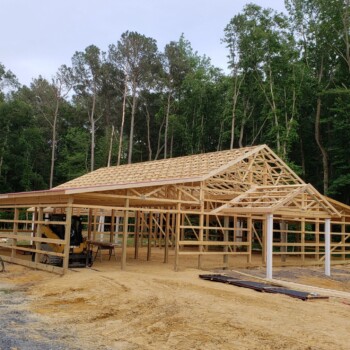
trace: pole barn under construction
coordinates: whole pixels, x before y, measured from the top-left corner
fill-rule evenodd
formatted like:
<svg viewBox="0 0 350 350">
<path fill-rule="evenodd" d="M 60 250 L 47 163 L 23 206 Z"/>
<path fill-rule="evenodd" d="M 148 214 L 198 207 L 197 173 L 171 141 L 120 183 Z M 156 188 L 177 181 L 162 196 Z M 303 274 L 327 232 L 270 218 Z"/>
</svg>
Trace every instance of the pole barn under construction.
<svg viewBox="0 0 350 350">
<path fill-rule="evenodd" d="M 183 256 L 190 255 L 197 257 L 199 269 L 208 256 L 219 256 L 222 268 L 232 266 L 232 257 L 240 255 L 246 258 L 247 266 L 251 265 L 253 252 L 261 255 L 261 266 L 266 266 L 266 278 L 272 278 L 274 264 L 288 265 L 292 263 L 324 265 L 326 275 L 331 274 L 331 263 L 348 263 L 350 259 L 350 207 L 322 195 L 311 184 L 307 184 L 298 176 L 266 145 L 262 145 L 224 151 L 103 168 L 99 169 L 49 190 L 6 194 L 0 194 L 0 256 L 6 261 L 64 274 L 70 263 L 70 256 L 75 249 L 79 254 L 92 246 L 113 249 L 117 244 L 121 251 L 121 268 L 125 269 L 127 265 L 127 246 L 133 245 L 137 259 L 139 246 L 145 246 L 150 259 L 151 242 L 158 242 L 159 246 L 164 247 L 164 262 L 169 262 L 169 250 L 174 249 L 174 269 L 178 270 Z M 73 222 L 77 217 L 81 218 L 84 247 L 80 249 L 71 241 Z M 50 235 L 49 227 L 59 227 L 62 234 L 58 236 Z M 48 264 L 52 257 L 61 260 L 60 264 Z M 58 220 L 58 214 L 64 219 Z"/>
</svg>

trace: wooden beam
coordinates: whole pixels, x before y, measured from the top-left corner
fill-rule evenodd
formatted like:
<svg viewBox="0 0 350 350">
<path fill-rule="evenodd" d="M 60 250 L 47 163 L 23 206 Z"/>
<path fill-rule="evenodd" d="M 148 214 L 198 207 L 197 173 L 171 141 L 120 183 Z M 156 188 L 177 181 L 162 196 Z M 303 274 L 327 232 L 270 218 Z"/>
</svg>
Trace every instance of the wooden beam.
<svg viewBox="0 0 350 350">
<path fill-rule="evenodd" d="M 203 241 L 204 235 L 204 228 L 203 230 L 204 222 L 204 210 L 205 212 L 204 192 L 203 188 L 204 184 L 205 183 L 201 182 L 200 187 L 200 196 L 199 201 L 200 199 L 200 205 L 199 224 L 199 235 L 198 240 Z M 198 248 L 200 253 L 198 256 L 198 269 L 201 269 L 202 267 L 202 258 L 203 246 L 200 245 Z"/>
<path fill-rule="evenodd" d="M 180 227 L 182 218 L 181 217 L 181 202 L 179 201 L 177 204 L 176 208 L 177 210 L 176 217 L 175 236 L 175 259 L 174 270 L 177 271 L 178 271 L 179 267 L 179 251 L 180 231 Z M 179 190 L 178 195 L 178 199 L 180 200 L 181 198 L 181 193 Z"/>
<path fill-rule="evenodd" d="M 153 212 L 149 213 L 149 217 L 148 232 L 147 249 L 147 261 L 150 261 L 151 259 L 151 252 L 152 246 L 151 248 L 152 243 L 153 225 Z"/>
<path fill-rule="evenodd" d="M 331 274 L 330 265 L 331 267 L 331 263 L 330 244 L 331 238 L 330 223 L 330 219 L 328 218 L 329 219 L 325 219 L 325 274 L 326 276 L 330 276 Z"/>
<path fill-rule="evenodd" d="M 226 216 L 224 218 L 224 241 L 225 243 L 229 243 L 229 232 L 226 228 L 230 227 L 229 226 L 229 218 L 230 217 Z M 224 268 L 228 268 L 229 262 L 229 255 L 227 254 L 223 256 L 223 258 Z M 226 244 L 224 247 L 224 252 L 228 252 L 228 247 Z M 235 241 L 235 237 L 234 239 L 235 244 L 236 243 Z M 234 252 L 235 250 L 236 246 L 235 248 L 234 246 Z M 234 233 L 236 232 L 235 230 Z M 235 236 L 235 234 L 233 235 Z"/>
<path fill-rule="evenodd" d="M 249 254 L 247 260 L 248 264 L 251 264 L 252 260 L 252 239 L 253 235 L 252 231 L 253 227 L 252 218 L 250 215 L 247 219 L 247 241 L 249 244 L 248 248 L 249 252 Z"/>
<path fill-rule="evenodd" d="M 302 242 L 301 249 L 301 258 L 303 262 L 305 259 L 305 218 L 302 218 L 301 225 L 301 244 Z"/>
<path fill-rule="evenodd" d="M 139 244 L 140 226 L 140 212 L 136 212 L 135 215 L 135 227 L 134 244 L 134 250 L 135 248 L 134 255 L 134 259 L 138 259 L 139 253 Z"/>
<path fill-rule="evenodd" d="M 273 260 L 272 262 L 273 256 L 273 215 L 271 214 L 267 214 L 266 217 L 266 227 L 267 225 L 266 234 L 266 278 L 268 279 L 272 279 L 273 271 Z"/>
<path fill-rule="evenodd" d="M 170 212 L 167 212 L 166 215 L 166 221 L 165 236 L 165 240 L 164 257 L 164 263 L 168 263 L 169 257 L 169 244 L 170 226 Z"/>
<path fill-rule="evenodd" d="M 13 231 L 13 235 L 16 236 L 17 236 L 18 232 L 18 226 L 19 210 L 20 209 L 16 208 L 14 210 L 14 218 Z M 11 253 L 11 257 L 14 258 L 16 257 L 16 250 L 14 249 L 12 249 Z M 12 246 L 17 246 L 17 237 L 15 238 L 13 238 L 12 244 L 14 245 Z"/>
<path fill-rule="evenodd" d="M 65 274 L 68 269 L 69 263 L 70 242 L 71 231 L 72 215 L 72 207 L 71 205 L 67 207 L 66 212 L 65 234 L 65 243 L 64 250 L 63 267 L 63 271 Z"/>
<path fill-rule="evenodd" d="M 2 260 L 8 262 L 24 266 L 41 270 L 55 273 L 60 274 L 64 274 L 63 268 L 41 263 L 38 263 L 22 259 L 17 258 L 13 258 L 9 256 L 1 256 Z"/>
<path fill-rule="evenodd" d="M 128 219 L 129 211 L 128 213 L 129 205 L 129 198 L 126 198 L 125 201 L 125 206 L 123 222 L 123 233 L 122 248 L 121 267 L 122 270 L 125 270 L 126 266 L 127 249 L 128 231 Z"/>
<path fill-rule="evenodd" d="M 37 223 L 35 237 L 42 237 L 41 228 L 42 223 L 39 223 L 38 225 Z M 43 220 L 43 209 L 44 208 L 40 207 L 38 213 L 38 221 L 42 222 Z M 41 250 L 41 243 L 40 241 L 36 241 L 35 244 L 36 250 Z M 37 265 L 40 261 L 40 254 L 36 253 L 35 256 L 35 262 Z"/>
<path fill-rule="evenodd" d="M 346 243 L 346 239 L 345 234 L 346 236 L 346 229 L 345 218 L 346 217 L 342 216 L 341 231 L 342 237 L 341 235 L 342 251 L 342 259 L 345 260 L 346 258 L 346 249 L 345 245 Z"/>
</svg>

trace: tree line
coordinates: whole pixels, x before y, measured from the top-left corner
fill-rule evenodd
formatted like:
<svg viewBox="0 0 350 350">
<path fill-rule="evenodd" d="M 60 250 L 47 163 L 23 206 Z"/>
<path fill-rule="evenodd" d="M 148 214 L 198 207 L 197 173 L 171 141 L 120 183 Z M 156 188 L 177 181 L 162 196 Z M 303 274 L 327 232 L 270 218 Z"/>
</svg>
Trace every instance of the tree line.
<svg viewBox="0 0 350 350">
<path fill-rule="evenodd" d="M 227 46 L 229 74 L 212 65 L 209 57 L 199 55 L 183 35 L 176 41 L 169 42 L 161 51 L 158 47 L 156 40 L 136 32 L 126 31 L 105 53 L 93 44 L 83 51 L 74 53 L 70 65 L 62 65 L 50 81 L 40 76 L 33 79 L 30 86 L 21 85 L 14 74 L 0 63 L 0 193 L 50 188 L 100 167 L 193 154 L 266 143 L 272 148 L 302 177 L 316 186 L 321 192 L 348 203 L 350 202 L 350 139 L 350 0 L 285 0 L 286 14 L 250 3 L 225 26 L 222 41 Z"/>
</svg>

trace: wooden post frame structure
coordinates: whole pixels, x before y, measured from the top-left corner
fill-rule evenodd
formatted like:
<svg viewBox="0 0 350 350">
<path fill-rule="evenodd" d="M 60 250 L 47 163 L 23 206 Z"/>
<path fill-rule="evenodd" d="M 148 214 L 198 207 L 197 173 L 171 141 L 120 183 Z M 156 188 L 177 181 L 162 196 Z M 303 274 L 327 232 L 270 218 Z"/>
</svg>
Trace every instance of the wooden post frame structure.
<svg viewBox="0 0 350 350">
<path fill-rule="evenodd" d="M 122 233 L 121 269 L 127 268 L 127 245 L 135 247 L 135 259 L 145 237 L 148 241 L 148 256 L 150 260 L 152 244 L 164 247 L 164 263 L 169 261 L 169 249 L 174 249 L 174 269 L 179 270 L 182 256 L 196 256 L 199 269 L 203 267 L 208 257 L 217 257 L 223 267 L 235 266 L 235 257 L 244 256 L 247 265 L 258 264 L 253 260 L 255 253 L 263 256 L 258 263 L 267 266 L 267 277 L 272 278 L 272 265 L 309 264 L 325 265 L 325 274 L 330 274 L 331 263 L 344 263 L 350 261 L 350 207 L 322 195 L 311 185 L 306 183 L 298 176 L 266 145 L 256 146 L 197 155 L 103 168 L 97 170 L 49 190 L 20 193 L 0 194 L 0 256 L 5 260 L 55 272 L 63 273 L 67 270 L 69 257 L 71 215 L 84 215 L 89 237 L 97 237 L 110 243 Z M 58 240 L 49 239 L 41 234 L 41 226 L 49 224 L 41 217 L 48 211 L 66 213 L 66 221 L 58 223 L 65 225 L 66 239 Z M 40 246 L 45 243 L 64 245 L 64 253 L 47 253 L 62 257 L 64 261 L 62 268 L 46 265 L 38 260 L 28 261 L 21 253 L 32 252 L 39 255 L 46 253 Z M 104 232 L 97 232 L 100 225 Z M 102 215 L 110 219 L 100 219 Z"/>
</svg>

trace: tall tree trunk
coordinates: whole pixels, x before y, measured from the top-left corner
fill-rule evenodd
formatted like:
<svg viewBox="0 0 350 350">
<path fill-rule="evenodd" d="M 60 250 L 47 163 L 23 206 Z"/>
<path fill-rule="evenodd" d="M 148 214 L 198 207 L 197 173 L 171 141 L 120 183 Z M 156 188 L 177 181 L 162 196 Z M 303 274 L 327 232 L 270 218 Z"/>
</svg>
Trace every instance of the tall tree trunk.
<svg viewBox="0 0 350 350">
<path fill-rule="evenodd" d="M 241 124 L 239 140 L 239 147 L 242 148 L 243 146 L 243 141 L 245 126 L 247 122 L 251 117 L 253 113 L 254 109 L 254 105 L 253 107 L 250 106 L 249 99 L 244 102 L 243 118 Z"/>
<path fill-rule="evenodd" d="M 59 97 L 57 92 L 56 99 L 56 104 L 55 108 L 53 121 L 52 126 L 52 142 L 51 159 L 50 178 L 49 185 L 50 190 L 53 186 L 54 168 L 55 164 L 56 146 L 56 134 L 57 124 L 59 105 Z"/>
<path fill-rule="evenodd" d="M 91 129 L 91 149 L 90 162 L 91 162 L 90 166 L 90 170 L 93 171 L 94 169 L 95 153 L 95 127 L 96 129 L 95 122 L 95 115 L 94 117 L 95 112 L 96 100 L 96 96 L 94 93 L 93 97 L 93 101 L 91 111 L 91 113 L 89 117 L 90 121 Z"/>
<path fill-rule="evenodd" d="M 224 120 L 222 120 L 220 124 L 220 128 L 218 141 L 216 150 L 219 151 L 221 150 L 222 138 L 224 124 Z"/>
<path fill-rule="evenodd" d="M 130 129 L 129 140 L 128 159 L 128 164 L 131 164 L 132 160 L 133 145 L 134 125 L 135 121 L 136 105 L 137 101 L 136 92 L 136 86 L 134 82 L 133 86 L 132 101 L 132 109 L 131 114 Z"/>
<path fill-rule="evenodd" d="M 161 139 L 162 131 L 164 124 L 164 118 L 160 126 L 158 134 L 157 150 L 154 160 L 157 160 L 164 146 L 164 143 L 161 147 Z"/>
<path fill-rule="evenodd" d="M 318 96 L 317 101 L 316 113 L 315 120 L 315 139 L 318 146 L 320 150 L 322 155 L 323 173 L 323 194 L 327 194 L 329 183 L 328 155 L 326 149 L 323 147 L 321 139 L 320 131 L 320 127 L 321 111 L 322 101 L 320 96 Z M 323 55 L 321 58 L 321 62 L 319 71 L 318 76 L 318 82 L 320 85 L 323 77 L 324 64 L 323 61 Z"/>
<path fill-rule="evenodd" d="M 233 149 L 235 136 L 234 134 L 236 118 L 236 111 L 238 99 L 240 92 L 241 85 L 245 79 L 245 75 L 244 74 L 239 78 L 236 68 L 233 73 L 234 83 L 234 87 L 232 99 L 232 107 L 231 128 L 231 132 L 230 149 Z"/>
<path fill-rule="evenodd" d="M 343 18 L 344 33 L 345 51 L 345 59 L 348 66 L 348 70 L 350 73 L 350 41 L 349 37 L 350 19 L 350 0 L 345 0 L 344 4 L 345 8 Z"/>
<path fill-rule="evenodd" d="M 231 128 L 231 136 L 230 145 L 230 149 L 233 149 L 234 143 L 234 138 L 235 122 L 235 117 L 236 119 L 235 112 L 235 104 L 232 110 Z"/>
<path fill-rule="evenodd" d="M 167 108 L 165 122 L 164 142 L 164 159 L 168 158 L 167 157 L 167 152 L 168 134 L 168 130 L 169 120 L 170 110 L 171 96 L 171 92 L 169 91 L 168 95 L 167 104 Z"/>
<path fill-rule="evenodd" d="M 123 96 L 122 113 L 122 117 L 120 131 L 119 140 L 118 151 L 117 166 L 119 166 L 120 165 L 122 148 L 123 140 L 123 136 L 125 120 L 126 107 L 127 91 L 127 79 L 126 77 L 125 83 Z"/>
<path fill-rule="evenodd" d="M 273 124 L 275 125 L 276 129 L 276 143 L 277 153 L 281 154 L 281 143 L 280 139 L 279 120 L 277 111 L 277 107 L 274 94 L 274 85 L 272 77 L 272 70 L 270 64 L 269 66 L 269 77 L 268 81 L 269 95 L 266 91 L 265 87 L 261 81 L 260 82 L 259 77 L 256 78 L 260 87 L 260 88 L 264 95 L 266 100 L 270 107 L 273 115 Z"/>
<path fill-rule="evenodd" d="M 112 125 L 111 135 L 110 140 L 109 151 L 108 156 L 107 167 L 110 167 L 111 163 L 111 158 L 113 145 L 114 129 L 114 125 Z"/>
<path fill-rule="evenodd" d="M 271 98 L 271 106 L 274 117 L 274 121 L 276 129 L 276 141 L 277 151 L 280 155 L 281 153 L 281 143 L 280 138 L 279 121 L 277 111 L 276 103 L 274 93 L 274 87 L 272 77 L 272 70 L 270 66 L 269 69 L 269 73 L 270 77 L 269 82 Z"/>
<path fill-rule="evenodd" d="M 243 120 L 241 124 L 240 132 L 239 141 L 239 148 L 242 148 L 243 146 L 243 138 L 244 134 L 245 120 Z"/>
<path fill-rule="evenodd" d="M 170 158 L 172 158 L 173 154 L 173 146 L 174 136 L 173 129 L 171 133 L 171 137 L 170 152 Z"/>
<path fill-rule="evenodd" d="M 292 108 L 290 120 L 288 117 L 287 107 L 287 92 L 285 87 L 284 91 L 285 109 L 286 110 L 285 115 L 285 124 L 286 136 L 285 136 L 283 141 L 282 142 L 282 154 L 284 158 L 285 159 L 286 159 L 288 151 L 288 145 L 290 133 L 292 129 L 295 115 L 296 113 L 296 92 L 295 88 L 293 88 L 292 99 Z"/>
<path fill-rule="evenodd" d="M 329 178 L 328 159 L 328 155 L 326 150 L 323 146 L 321 141 L 320 130 L 320 126 L 321 106 L 322 102 L 320 97 L 318 97 L 317 100 L 317 105 L 315 123 L 315 136 L 316 142 L 320 150 L 322 155 L 323 173 L 323 193 L 327 195 L 329 184 Z"/>
<path fill-rule="evenodd" d="M 198 150 L 200 153 L 204 153 L 205 152 L 205 148 L 203 144 L 204 134 L 204 116 L 202 113 L 201 120 L 201 126 L 200 133 L 198 141 Z"/>
<path fill-rule="evenodd" d="M 150 128 L 150 114 L 146 104 L 146 113 L 147 131 L 147 139 L 148 155 L 148 160 L 152 160 L 152 149 L 151 145 Z"/>
</svg>

